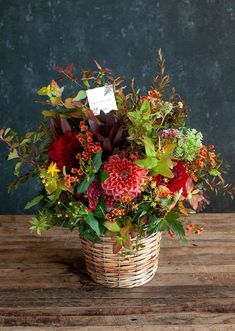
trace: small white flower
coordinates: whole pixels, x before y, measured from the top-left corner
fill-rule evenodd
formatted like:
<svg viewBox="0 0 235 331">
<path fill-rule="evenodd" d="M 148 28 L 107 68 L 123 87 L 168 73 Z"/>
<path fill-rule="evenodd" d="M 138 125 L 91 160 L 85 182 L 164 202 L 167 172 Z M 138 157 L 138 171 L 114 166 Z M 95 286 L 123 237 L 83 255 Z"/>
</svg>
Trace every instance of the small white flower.
<svg viewBox="0 0 235 331">
<path fill-rule="evenodd" d="M 182 109 L 183 108 L 183 104 L 180 100 L 178 103 L 178 107 Z"/>
</svg>

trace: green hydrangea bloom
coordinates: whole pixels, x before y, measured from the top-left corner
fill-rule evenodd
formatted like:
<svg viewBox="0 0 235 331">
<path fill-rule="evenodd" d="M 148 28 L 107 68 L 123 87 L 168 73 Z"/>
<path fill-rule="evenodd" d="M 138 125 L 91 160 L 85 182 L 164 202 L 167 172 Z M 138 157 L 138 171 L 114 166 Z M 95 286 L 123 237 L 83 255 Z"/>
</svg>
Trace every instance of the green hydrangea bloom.
<svg viewBox="0 0 235 331">
<path fill-rule="evenodd" d="M 202 146 L 202 142 L 203 136 L 201 132 L 199 132 L 195 129 L 187 129 L 186 133 L 180 132 L 178 138 L 177 146 L 174 152 L 175 157 L 183 160 L 192 161 L 194 160 L 198 152 Z"/>
</svg>

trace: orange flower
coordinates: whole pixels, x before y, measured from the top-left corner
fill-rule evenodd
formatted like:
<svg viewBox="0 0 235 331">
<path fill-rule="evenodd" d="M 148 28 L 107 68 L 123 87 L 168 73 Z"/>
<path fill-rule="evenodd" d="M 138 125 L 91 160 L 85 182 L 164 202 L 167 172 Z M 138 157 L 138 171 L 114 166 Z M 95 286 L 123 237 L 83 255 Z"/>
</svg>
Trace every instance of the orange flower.
<svg viewBox="0 0 235 331">
<path fill-rule="evenodd" d="M 186 231 L 189 232 L 195 227 L 195 225 L 191 223 L 192 224 L 190 224 L 186 227 Z"/>
<path fill-rule="evenodd" d="M 122 195 L 120 199 L 122 202 L 129 202 L 133 199 L 132 198 L 130 195 L 126 194 L 124 195 Z"/>
<path fill-rule="evenodd" d="M 209 152 L 209 157 L 211 158 L 215 158 L 216 154 L 213 152 Z"/>
<path fill-rule="evenodd" d="M 79 135 L 78 140 L 81 144 L 83 144 L 85 140 L 84 139 L 84 138 L 80 136 Z"/>
<path fill-rule="evenodd" d="M 206 146 L 202 146 L 198 153 L 198 154 L 204 158 L 206 158 L 207 154 L 207 147 Z"/>
<path fill-rule="evenodd" d="M 194 231 L 194 234 L 199 235 L 203 233 L 205 231 L 203 230 L 205 229 L 201 228 L 198 230 Z"/>
<path fill-rule="evenodd" d="M 169 188 L 163 185 L 159 185 L 161 186 L 158 186 L 157 191 L 158 196 L 161 198 L 167 198 L 170 194 L 171 196 L 171 192 Z"/>
<path fill-rule="evenodd" d="M 118 210 L 120 209 L 115 209 L 111 212 L 116 216 L 120 216 L 124 214 L 125 212 L 125 210 L 123 209 Z"/>
<path fill-rule="evenodd" d="M 202 168 L 204 167 L 204 162 L 200 159 L 196 159 L 196 162 L 199 167 Z"/>
<path fill-rule="evenodd" d="M 80 179 L 74 176 L 71 176 L 67 174 L 65 177 L 65 186 L 70 189 L 72 187 L 71 184 L 77 182 L 81 181 L 79 180 Z"/>
<path fill-rule="evenodd" d="M 170 237 L 170 238 L 174 238 L 174 232 L 171 230 L 169 230 L 168 233 Z"/>
</svg>

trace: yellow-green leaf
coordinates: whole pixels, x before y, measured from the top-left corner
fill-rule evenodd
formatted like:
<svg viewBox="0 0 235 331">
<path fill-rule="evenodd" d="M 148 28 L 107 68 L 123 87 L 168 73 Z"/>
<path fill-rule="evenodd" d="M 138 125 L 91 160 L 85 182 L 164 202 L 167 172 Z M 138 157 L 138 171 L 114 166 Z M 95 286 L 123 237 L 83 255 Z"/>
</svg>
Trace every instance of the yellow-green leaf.
<svg viewBox="0 0 235 331">
<path fill-rule="evenodd" d="M 43 110 L 42 113 L 45 117 L 55 117 L 56 115 L 54 111 L 52 110 Z"/>
<path fill-rule="evenodd" d="M 17 149 L 15 149 L 9 153 L 7 160 L 9 160 L 13 159 L 18 158 L 18 154 Z"/>
</svg>

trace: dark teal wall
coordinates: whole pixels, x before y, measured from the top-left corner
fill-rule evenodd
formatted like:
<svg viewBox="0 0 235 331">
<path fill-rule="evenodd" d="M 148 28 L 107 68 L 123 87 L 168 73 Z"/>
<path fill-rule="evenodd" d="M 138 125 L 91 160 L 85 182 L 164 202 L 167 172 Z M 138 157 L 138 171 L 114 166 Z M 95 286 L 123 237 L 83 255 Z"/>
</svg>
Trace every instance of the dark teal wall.
<svg viewBox="0 0 235 331">
<path fill-rule="evenodd" d="M 162 47 L 166 58 L 168 71 L 173 76 L 174 84 L 191 107 L 190 125 L 203 132 L 206 143 L 214 143 L 219 151 L 223 153 L 225 160 L 233 166 L 228 177 L 234 184 L 235 148 L 235 0 L 229 0 L 119 0 L 34 0 L 0 0 L 0 126 L 11 127 L 20 132 L 35 128 L 40 117 L 40 107 L 33 101 L 37 99 L 36 90 L 53 78 L 55 64 L 63 66 L 72 62 L 79 68 L 91 67 L 93 59 L 97 59 L 102 65 L 112 68 L 115 74 L 130 77 L 135 76 L 138 84 L 146 89 L 155 70 L 155 48 Z M 22 213 L 25 202 L 33 197 L 37 188 L 36 183 L 30 183 L 15 193 L 7 195 L 6 185 L 11 179 L 11 164 L 3 160 L 7 150 L 0 145 L 0 213 Z M 215 198 L 207 211 L 235 211 L 234 203 L 227 198 Z"/>
</svg>

